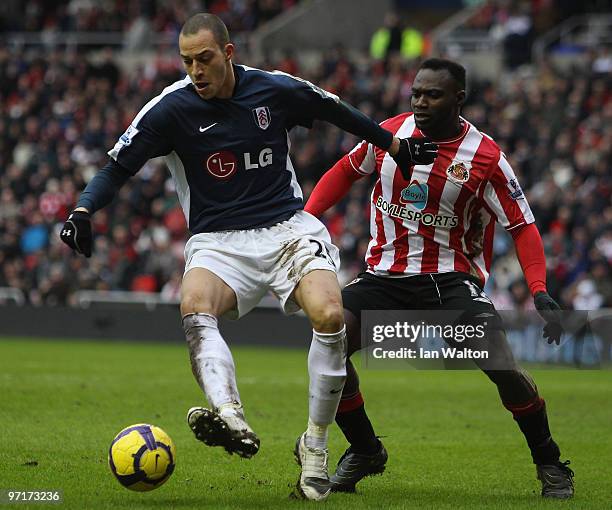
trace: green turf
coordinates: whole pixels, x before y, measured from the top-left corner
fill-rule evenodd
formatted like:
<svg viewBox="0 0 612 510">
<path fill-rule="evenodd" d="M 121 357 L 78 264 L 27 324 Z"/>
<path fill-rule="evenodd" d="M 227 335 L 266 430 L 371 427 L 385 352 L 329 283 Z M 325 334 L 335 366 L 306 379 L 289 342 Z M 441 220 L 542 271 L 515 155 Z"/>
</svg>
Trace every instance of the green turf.
<svg viewBox="0 0 612 510">
<path fill-rule="evenodd" d="M 203 400 L 191 373 L 186 348 L 174 345 L 0 339 L 0 488 L 64 490 L 63 508 L 211 508 L 300 508 L 317 504 L 287 499 L 299 471 L 291 456 L 295 438 L 304 428 L 307 416 L 306 351 L 247 348 L 235 349 L 239 386 L 249 421 L 262 440 L 261 452 L 249 462 L 196 442 L 185 423 L 185 410 Z M 364 480 L 357 495 L 334 494 L 324 504 L 326 509 L 391 508 L 553 508 L 610 508 L 612 489 L 610 462 L 612 458 L 611 412 L 612 374 L 608 371 L 540 371 L 532 372 L 547 402 L 553 432 L 576 472 L 577 495 L 572 502 L 542 502 L 526 446 L 510 415 L 500 406 L 494 387 L 478 372 L 410 372 L 362 370 L 361 379 L 368 410 L 391 455 L 385 475 Z M 169 482 L 151 493 L 133 493 L 121 487 L 107 468 L 106 453 L 110 441 L 122 427 L 141 421 L 157 424 L 169 433 L 177 445 L 177 468 Z M 346 447 L 336 426 L 331 432 L 331 465 Z"/>
</svg>

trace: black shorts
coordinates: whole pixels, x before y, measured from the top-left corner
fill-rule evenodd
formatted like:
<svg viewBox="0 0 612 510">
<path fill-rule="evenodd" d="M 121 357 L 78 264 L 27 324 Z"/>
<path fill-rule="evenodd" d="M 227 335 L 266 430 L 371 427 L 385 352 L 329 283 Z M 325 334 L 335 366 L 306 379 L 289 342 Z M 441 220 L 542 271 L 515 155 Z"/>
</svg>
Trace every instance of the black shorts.
<svg viewBox="0 0 612 510">
<path fill-rule="evenodd" d="M 378 276 L 368 273 L 362 273 L 342 290 L 342 295 L 344 308 L 352 312 L 359 321 L 363 310 L 451 310 L 462 311 L 462 319 L 471 322 L 479 316 L 486 317 L 490 327 L 502 330 L 502 322 L 494 306 L 482 289 L 478 280 L 471 275 L 459 272 L 442 273 L 418 275 L 402 278 L 393 278 Z"/>
<path fill-rule="evenodd" d="M 485 336 L 459 339 L 455 336 L 443 339 L 447 344 L 462 348 L 468 348 L 481 351 L 485 350 L 489 353 L 485 359 L 475 360 L 476 365 L 483 370 L 516 370 L 513 355 L 505 336 L 502 319 L 491 302 L 482 289 L 478 280 L 466 273 L 452 272 L 420 275 L 403 278 L 394 278 L 382 277 L 367 273 L 362 273 L 342 290 L 344 308 L 351 312 L 361 324 L 361 334 L 349 340 L 349 353 L 355 352 L 365 346 L 372 346 L 372 339 L 368 332 L 373 324 L 384 322 L 391 324 L 400 317 L 394 311 L 422 311 L 416 314 L 408 313 L 414 323 L 424 322 L 428 324 L 451 325 L 471 326 L 475 329 L 480 327 Z M 470 368 L 474 366 L 471 360 L 448 360 L 444 359 L 445 368 Z M 376 317 L 371 315 L 362 317 L 361 311 L 393 311 L 386 314 L 382 313 Z M 355 345 L 358 340 L 361 344 Z"/>
</svg>

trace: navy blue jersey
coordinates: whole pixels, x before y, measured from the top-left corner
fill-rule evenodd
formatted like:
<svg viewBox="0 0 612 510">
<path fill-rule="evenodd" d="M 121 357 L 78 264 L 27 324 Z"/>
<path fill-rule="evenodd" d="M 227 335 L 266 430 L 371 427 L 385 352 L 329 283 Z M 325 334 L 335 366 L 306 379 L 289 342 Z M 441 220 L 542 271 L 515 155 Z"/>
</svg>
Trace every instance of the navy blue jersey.
<svg viewBox="0 0 612 510">
<path fill-rule="evenodd" d="M 150 157 L 164 156 L 175 183 L 177 193 L 191 232 L 195 233 L 269 226 L 286 219 L 303 206 L 302 193 L 288 154 L 289 144 L 288 131 L 296 125 L 310 126 L 314 119 L 325 119 L 334 122 L 333 113 L 341 103 L 337 97 L 305 81 L 284 73 L 264 71 L 240 65 L 233 65 L 236 82 L 233 97 L 226 99 L 216 98 L 205 100 L 198 96 L 188 76 L 170 86 L 144 106 L 108 155 L 122 167 L 134 175 Z M 377 132 L 375 136 L 379 142 L 389 144 L 391 139 Z M 363 132 L 363 117 L 359 126 Z"/>
</svg>

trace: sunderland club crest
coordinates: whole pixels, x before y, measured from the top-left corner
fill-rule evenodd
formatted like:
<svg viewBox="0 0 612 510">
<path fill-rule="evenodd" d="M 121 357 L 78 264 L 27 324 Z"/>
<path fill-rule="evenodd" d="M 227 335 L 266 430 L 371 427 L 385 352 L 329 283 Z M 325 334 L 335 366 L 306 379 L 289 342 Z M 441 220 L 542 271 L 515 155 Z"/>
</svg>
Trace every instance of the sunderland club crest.
<svg viewBox="0 0 612 510">
<path fill-rule="evenodd" d="M 268 107 L 259 107 L 252 110 L 254 115 L 255 121 L 259 128 L 265 130 L 269 127 L 271 120 L 271 116 L 270 111 Z"/>
<path fill-rule="evenodd" d="M 446 171 L 446 173 L 450 180 L 456 183 L 462 184 L 468 181 L 470 176 L 470 167 L 469 163 L 458 161 L 453 161 Z"/>
</svg>

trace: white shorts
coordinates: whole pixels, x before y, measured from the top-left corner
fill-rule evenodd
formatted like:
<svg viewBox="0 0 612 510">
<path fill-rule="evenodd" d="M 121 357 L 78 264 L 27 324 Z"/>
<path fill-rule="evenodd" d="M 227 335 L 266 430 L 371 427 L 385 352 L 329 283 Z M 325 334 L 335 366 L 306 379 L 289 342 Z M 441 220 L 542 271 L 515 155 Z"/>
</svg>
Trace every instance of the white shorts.
<svg viewBox="0 0 612 510">
<path fill-rule="evenodd" d="M 285 313 L 294 313 L 301 308 L 292 298 L 293 291 L 302 278 L 311 271 L 319 269 L 338 272 L 340 265 L 338 248 L 332 244 L 328 231 L 319 219 L 300 209 L 290 219 L 266 228 L 226 231 L 196 234 L 189 239 L 185 247 L 185 273 L 194 268 L 205 268 L 220 277 L 235 293 L 237 300 L 237 309 L 226 314 L 227 318 L 235 319 L 243 316 L 253 309 L 270 290 L 278 297 Z"/>
</svg>

